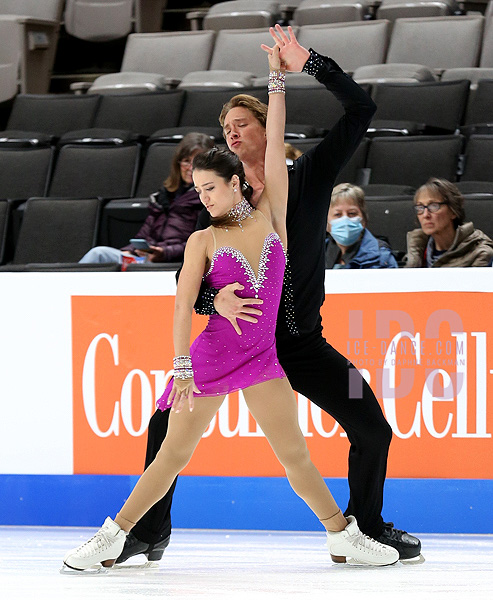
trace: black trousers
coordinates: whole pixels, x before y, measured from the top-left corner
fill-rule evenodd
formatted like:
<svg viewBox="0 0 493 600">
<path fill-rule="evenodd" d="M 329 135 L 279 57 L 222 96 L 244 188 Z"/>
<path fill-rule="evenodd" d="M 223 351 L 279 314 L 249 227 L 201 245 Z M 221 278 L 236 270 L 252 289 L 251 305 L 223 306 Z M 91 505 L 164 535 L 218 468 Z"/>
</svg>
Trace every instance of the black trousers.
<svg viewBox="0 0 493 600">
<path fill-rule="evenodd" d="M 373 392 L 354 366 L 322 337 L 321 330 L 307 335 L 278 337 L 277 342 L 278 357 L 293 388 L 332 416 L 346 432 L 350 443 L 348 466 L 348 479 L 350 491 L 349 504 L 344 514 L 356 516 L 361 531 L 372 537 L 377 537 L 383 532 L 383 520 L 381 515 L 388 454 L 392 433 Z M 176 481 L 163 499 L 153 506 L 134 527 L 133 532 L 141 541 L 155 543 L 171 534 L 171 523 L 170 510 Z M 166 435 L 169 413 L 157 410 L 149 422 L 146 467 L 152 462 Z"/>
</svg>

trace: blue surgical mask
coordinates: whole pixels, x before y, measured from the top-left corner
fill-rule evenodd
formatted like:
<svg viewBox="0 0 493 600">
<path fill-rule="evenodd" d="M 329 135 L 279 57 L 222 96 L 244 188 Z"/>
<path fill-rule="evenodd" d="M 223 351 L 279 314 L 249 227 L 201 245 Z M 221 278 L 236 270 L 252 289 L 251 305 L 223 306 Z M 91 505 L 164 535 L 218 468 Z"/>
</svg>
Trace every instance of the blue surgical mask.
<svg viewBox="0 0 493 600">
<path fill-rule="evenodd" d="M 330 234 L 336 242 L 342 246 L 350 246 L 356 242 L 363 230 L 362 220 L 361 216 L 351 217 L 345 216 L 335 219 L 330 222 Z"/>
</svg>

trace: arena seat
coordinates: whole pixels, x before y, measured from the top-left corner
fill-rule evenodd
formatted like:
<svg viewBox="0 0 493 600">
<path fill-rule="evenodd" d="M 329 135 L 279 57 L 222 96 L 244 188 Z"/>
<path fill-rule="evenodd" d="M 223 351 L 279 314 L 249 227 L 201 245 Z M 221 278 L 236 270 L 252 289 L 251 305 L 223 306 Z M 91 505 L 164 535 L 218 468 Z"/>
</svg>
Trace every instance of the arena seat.
<svg viewBox="0 0 493 600">
<path fill-rule="evenodd" d="M 371 3 L 366 0 L 303 0 L 296 9 L 293 14 L 293 23 L 299 26 L 340 22 L 346 22 L 362 20 L 370 17 L 370 7 Z"/>
</svg>

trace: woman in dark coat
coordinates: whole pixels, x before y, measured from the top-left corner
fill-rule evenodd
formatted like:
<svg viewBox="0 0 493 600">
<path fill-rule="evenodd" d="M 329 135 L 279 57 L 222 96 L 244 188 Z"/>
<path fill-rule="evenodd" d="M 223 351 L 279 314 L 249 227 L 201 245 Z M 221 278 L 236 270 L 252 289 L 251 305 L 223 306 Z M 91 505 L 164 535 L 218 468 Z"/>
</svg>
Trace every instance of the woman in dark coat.
<svg viewBox="0 0 493 600">
<path fill-rule="evenodd" d="M 122 262 L 124 255 L 147 257 L 149 262 L 179 262 L 183 260 L 184 249 L 188 238 L 195 229 L 197 218 L 202 206 L 192 181 L 192 162 L 195 155 L 211 148 L 214 144 L 213 140 L 205 134 L 192 132 L 186 135 L 178 146 L 173 158 L 170 173 L 159 191 L 151 195 L 148 215 L 143 225 L 134 237 L 146 240 L 151 251 L 143 252 L 131 244 L 120 249 L 104 246 L 98 246 L 88 251 L 80 261 L 82 263 L 93 263 Z"/>
</svg>

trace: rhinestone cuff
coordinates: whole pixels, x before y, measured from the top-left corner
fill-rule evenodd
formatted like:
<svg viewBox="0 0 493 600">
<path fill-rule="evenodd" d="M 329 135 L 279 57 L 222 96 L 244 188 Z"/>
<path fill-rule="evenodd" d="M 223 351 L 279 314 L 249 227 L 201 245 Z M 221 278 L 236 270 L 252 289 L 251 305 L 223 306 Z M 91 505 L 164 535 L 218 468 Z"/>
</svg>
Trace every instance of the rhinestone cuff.
<svg viewBox="0 0 493 600">
<path fill-rule="evenodd" d="M 320 55 L 312 49 L 310 49 L 310 55 L 305 64 L 302 71 L 312 76 L 316 77 L 319 73 L 321 69 L 324 65 L 324 61 Z"/>
<path fill-rule="evenodd" d="M 214 306 L 214 300 L 219 290 L 215 288 L 205 288 L 202 293 L 199 297 L 196 304 L 194 308 L 196 313 L 202 315 L 208 315 L 219 314 L 216 310 Z"/>
</svg>

